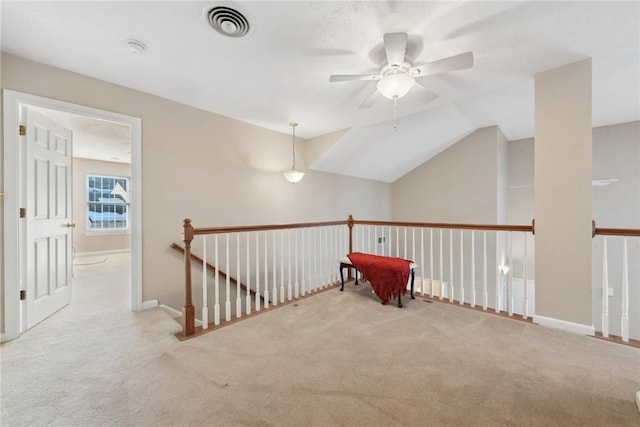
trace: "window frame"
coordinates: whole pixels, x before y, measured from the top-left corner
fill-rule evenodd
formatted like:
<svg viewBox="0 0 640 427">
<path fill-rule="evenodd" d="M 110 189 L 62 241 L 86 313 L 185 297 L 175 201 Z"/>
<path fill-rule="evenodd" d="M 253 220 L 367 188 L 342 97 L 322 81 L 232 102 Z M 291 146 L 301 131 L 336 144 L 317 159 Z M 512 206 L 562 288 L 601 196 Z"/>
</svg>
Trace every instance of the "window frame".
<svg viewBox="0 0 640 427">
<path fill-rule="evenodd" d="M 85 184 L 85 193 L 86 203 L 84 208 L 85 222 L 85 235 L 92 235 L 117 234 L 131 234 L 131 211 L 130 213 L 131 202 L 128 200 L 123 203 L 112 203 L 96 201 L 91 201 L 90 189 L 95 187 L 90 187 L 90 182 L 91 178 L 109 179 L 120 180 L 124 180 L 126 186 L 125 191 L 130 192 L 131 180 L 130 176 L 124 176 L 96 173 L 87 173 Z M 90 218 L 91 206 L 96 204 L 109 205 L 119 205 L 124 206 L 126 214 L 126 227 L 110 228 L 92 228 Z"/>
</svg>

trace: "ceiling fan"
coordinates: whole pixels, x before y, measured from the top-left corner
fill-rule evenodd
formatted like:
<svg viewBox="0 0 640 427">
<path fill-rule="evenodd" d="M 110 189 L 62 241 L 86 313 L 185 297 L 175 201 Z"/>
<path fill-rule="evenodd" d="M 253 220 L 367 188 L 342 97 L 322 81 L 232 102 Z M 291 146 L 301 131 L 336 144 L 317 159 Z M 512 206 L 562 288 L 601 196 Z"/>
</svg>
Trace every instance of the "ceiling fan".
<svg viewBox="0 0 640 427">
<path fill-rule="evenodd" d="M 378 91 L 385 97 L 396 101 L 407 94 L 418 78 L 446 72 L 470 68 L 473 66 L 473 52 L 468 52 L 431 62 L 415 65 L 408 61 L 405 56 L 407 44 L 407 33 L 386 33 L 383 37 L 387 63 L 381 67 L 379 73 L 362 75 L 331 75 L 329 81 L 338 82 L 364 80 L 377 81 L 377 91 L 373 93 L 361 104 L 359 108 L 369 108 L 375 101 L 375 95 Z M 427 90 L 425 97 L 426 102 L 432 101 L 439 95 Z"/>
</svg>

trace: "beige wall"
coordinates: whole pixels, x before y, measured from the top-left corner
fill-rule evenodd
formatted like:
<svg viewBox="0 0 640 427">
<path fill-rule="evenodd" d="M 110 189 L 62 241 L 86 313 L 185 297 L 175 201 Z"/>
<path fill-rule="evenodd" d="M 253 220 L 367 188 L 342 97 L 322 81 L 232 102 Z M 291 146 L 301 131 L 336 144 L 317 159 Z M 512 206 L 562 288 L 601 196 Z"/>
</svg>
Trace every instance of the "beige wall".
<svg viewBox="0 0 640 427">
<path fill-rule="evenodd" d="M 131 164 L 73 158 L 73 217 L 76 227 L 73 232 L 73 245 L 75 253 L 81 253 L 99 251 L 128 250 L 131 246 L 131 239 L 130 232 L 122 233 L 87 233 L 86 227 L 87 223 L 87 175 L 121 176 L 131 178 Z"/>
<path fill-rule="evenodd" d="M 275 132 L 150 95 L 3 53 L 2 70 L 2 84 L 5 88 L 138 117 L 142 119 L 143 300 L 157 299 L 161 302 L 179 308 L 183 303 L 183 267 L 180 257 L 175 256 L 168 247 L 180 238 L 182 219 L 192 218 L 195 227 L 345 219 L 350 212 L 357 218 L 390 219 L 391 188 L 389 184 L 310 171 L 301 183 L 293 185 L 285 181 L 279 172 L 291 166 L 291 135 Z M 305 142 L 296 145 L 300 152 L 299 158 L 304 160 Z"/>
<path fill-rule="evenodd" d="M 536 227 L 535 231 L 536 255 L 535 273 L 536 279 L 536 314 L 538 319 L 559 319 L 588 328 L 592 325 L 591 295 L 592 277 L 591 267 L 592 253 L 591 229 L 592 211 L 591 183 L 592 163 L 591 60 L 585 60 L 540 73 L 535 75 L 535 96 L 534 193 Z"/>
<path fill-rule="evenodd" d="M 393 219 L 399 221 L 478 223 L 495 224 L 503 216 L 501 212 L 506 208 L 498 204 L 504 202 L 498 195 L 504 191 L 497 188 L 506 187 L 506 180 L 498 178 L 507 173 L 499 169 L 506 167 L 506 155 L 498 154 L 506 150 L 504 138 L 496 126 L 480 129 L 455 144 L 393 183 L 392 188 Z"/>
</svg>

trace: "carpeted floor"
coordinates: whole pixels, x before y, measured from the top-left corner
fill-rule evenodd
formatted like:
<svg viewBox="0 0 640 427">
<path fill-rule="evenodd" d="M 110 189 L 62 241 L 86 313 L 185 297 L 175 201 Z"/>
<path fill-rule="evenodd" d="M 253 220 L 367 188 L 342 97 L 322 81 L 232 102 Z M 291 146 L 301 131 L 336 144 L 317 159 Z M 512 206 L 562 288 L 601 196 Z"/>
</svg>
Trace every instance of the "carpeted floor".
<svg viewBox="0 0 640 427">
<path fill-rule="evenodd" d="M 640 426 L 640 415 L 633 399 L 640 387 L 640 349 L 575 335 L 449 305 L 406 299 L 404 308 L 379 304 L 368 286 L 347 286 L 342 294 L 337 288 L 180 344 L 173 335 L 181 327 L 159 308 L 132 314 L 128 309 L 127 272 L 117 254 L 100 264 L 75 267 L 74 303 L 1 348 L 1 425 L 6 426 L 492 426 Z"/>
</svg>

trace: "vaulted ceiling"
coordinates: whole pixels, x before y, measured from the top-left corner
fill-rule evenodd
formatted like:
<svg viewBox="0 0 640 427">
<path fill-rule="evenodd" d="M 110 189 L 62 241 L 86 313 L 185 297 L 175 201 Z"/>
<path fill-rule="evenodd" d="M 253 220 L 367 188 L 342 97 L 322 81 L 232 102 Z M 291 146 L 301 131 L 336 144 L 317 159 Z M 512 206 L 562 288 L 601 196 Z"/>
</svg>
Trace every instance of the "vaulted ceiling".
<svg viewBox="0 0 640 427">
<path fill-rule="evenodd" d="M 476 129 L 497 124 L 509 141 L 534 136 L 534 74 L 587 58 L 593 61 L 593 126 L 640 120 L 640 2 L 551 1 L 547 2 L 313 1 L 220 1 L 130 2 L 2 1 L 2 51 L 156 95 L 284 133 L 290 133 L 289 121 L 298 121 L 297 135 L 309 139 L 346 128 L 328 152 L 307 166 L 311 168 L 391 182 Z M 397 103 L 397 131 L 393 129 L 394 101 L 379 96 L 370 108 L 358 108 L 376 89 L 375 81 L 329 83 L 329 75 L 377 73 L 385 61 L 383 34 L 393 32 L 408 33 L 407 58 L 414 64 L 428 62 L 469 51 L 474 53 L 474 68 L 419 78 L 420 83 L 439 97 L 427 103 L 417 85 Z M 218 33 L 207 23 L 206 12 L 219 5 L 234 7 L 248 19 L 249 31 L 245 37 L 231 38 Z M 144 54 L 132 54 L 126 42 L 134 38 L 147 46 Z M 357 151 L 366 167 L 355 168 L 343 159 Z"/>
</svg>

